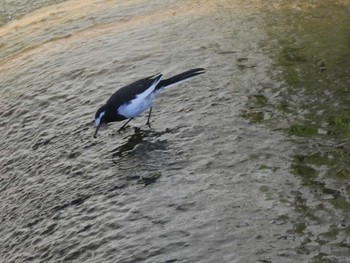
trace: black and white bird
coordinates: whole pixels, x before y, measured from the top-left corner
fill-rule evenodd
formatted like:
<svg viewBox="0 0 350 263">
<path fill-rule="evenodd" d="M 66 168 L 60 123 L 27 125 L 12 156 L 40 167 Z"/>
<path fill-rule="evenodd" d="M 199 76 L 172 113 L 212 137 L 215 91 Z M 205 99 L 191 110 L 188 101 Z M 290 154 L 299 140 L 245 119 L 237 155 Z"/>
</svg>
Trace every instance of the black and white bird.
<svg viewBox="0 0 350 263">
<path fill-rule="evenodd" d="M 102 124 L 105 123 L 128 120 L 118 131 L 122 130 L 131 120 L 149 108 L 149 112 L 147 122 L 146 124 L 150 126 L 150 120 L 152 109 L 152 104 L 155 97 L 164 89 L 180 83 L 201 74 L 205 72 L 203 68 L 196 68 L 163 80 L 161 73 L 145 78 L 141 79 L 123 87 L 116 91 L 108 100 L 105 105 L 104 105 L 97 110 L 95 117 L 95 122 L 96 130 L 94 136 L 97 139 L 97 133 Z"/>
</svg>

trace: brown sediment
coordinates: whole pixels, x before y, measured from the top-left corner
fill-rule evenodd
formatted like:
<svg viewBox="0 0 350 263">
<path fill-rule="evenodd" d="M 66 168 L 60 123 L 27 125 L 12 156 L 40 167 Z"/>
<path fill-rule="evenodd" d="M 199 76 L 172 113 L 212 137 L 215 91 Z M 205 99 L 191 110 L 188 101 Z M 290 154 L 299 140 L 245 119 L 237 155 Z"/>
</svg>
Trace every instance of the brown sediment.
<svg viewBox="0 0 350 263">
<path fill-rule="evenodd" d="M 98 24 L 89 24 L 85 27 L 77 27 L 73 29 L 65 29 L 60 35 L 43 37 L 48 32 L 53 32 L 66 24 L 81 20 L 87 20 L 102 13 L 107 10 L 112 8 L 116 10 L 126 8 L 130 8 L 138 5 L 145 4 L 145 0 L 120 1 L 118 0 L 104 1 L 90 0 L 86 1 L 76 0 L 71 0 L 62 3 L 42 8 L 0 27 L 0 34 L 3 44 L 1 55 L 2 59 L 2 68 L 6 65 L 8 61 L 24 55 L 28 52 L 42 52 L 45 47 L 57 41 L 66 42 L 73 41 L 82 37 L 96 37 L 101 34 L 114 33 L 131 29 L 146 23 L 155 23 L 167 20 L 178 19 L 185 16 L 192 15 L 199 16 L 210 13 L 214 13 L 218 11 L 234 13 L 245 13 L 247 14 L 263 10 L 298 9 L 305 9 L 314 8 L 328 4 L 337 5 L 349 5 L 349 0 L 339 0 L 334 3 L 327 2 L 327 1 L 307 3 L 303 1 L 294 1 L 291 3 L 288 1 L 277 1 L 269 2 L 257 0 L 247 1 L 182 1 L 180 5 L 175 3 L 167 6 L 160 6 L 142 13 L 138 13 L 118 21 Z M 24 47 L 14 52 L 6 52 L 6 46 L 11 47 L 20 43 L 24 43 Z M 36 40 L 39 35 L 42 40 Z"/>
</svg>

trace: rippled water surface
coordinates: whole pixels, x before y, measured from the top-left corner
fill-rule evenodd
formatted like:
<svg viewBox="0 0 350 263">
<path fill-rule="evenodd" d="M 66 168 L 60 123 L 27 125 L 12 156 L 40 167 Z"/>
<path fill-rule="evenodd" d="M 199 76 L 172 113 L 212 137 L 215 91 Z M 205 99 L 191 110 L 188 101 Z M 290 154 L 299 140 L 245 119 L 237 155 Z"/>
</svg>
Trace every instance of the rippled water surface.
<svg viewBox="0 0 350 263">
<path fill-rule="evenodd" d="M 293 63 L 304 63 L 297 47 L 284 39 L 284 34 L 294 32 L 294 45 L 302 38 L 295 30 L 300 24 L 286 22 L 285 29 L 278 21 L 298 21 L 294 16 L 315 10 L 318 18 L 335 5 L 346 20 L 349 8 L 347 0 L 317 5 L 304 1 L 296 1 L 292 6 L 282 1 L 268 6 L 261 1 L 124 0 L 85 0 L 49 1 L 41 0 L 25 4 L 21 1 L 5 1 L 1 6 L 0 49 L 0 136 L 1 140 L 0 173 L 0 262 L 346 262 L 350 249 L 348 160 L 339 158 L 348 150 L 347 107 L 342 108 L 341 133 L 319 138 L 317 132 L 311 136 L 316 142 L 294 132 L 296 127 L 304 125 L 305 115 L 295 115 L 300 97 L 316 95 L 293 90 L 284 60 Z M 113 123 L 101 129 L 98 138 L 94 140 L 94 113 L 117 88 L 143 77 L 161 72 L 167 77 L 195 67 L 206 67 L 206 74 L 165 91 L 156 99 L 150 128 L 145 125 L 147 113 L 133 120 L 125 131 L 116 133 L 122 123 Z M 329 148 L 342 147 L 343 152 L 332 152 L 334 163 L 324 161 L 324 141 Z M 339 182 L 325 172 L 337 168 L 343 179 Z M 314 147 L 320 150 L 321 161 L 312 157 Z M 346 83 L 345 75 L 331 75 L 340 83 Z M 347 105 L 338 97 L 334 97 L 338 105 Z M 323 68 L 322 62 L 316 61 L 316 67 Z M 323 185 L 323 192 L 314 185 Z M 345 40 L 339 39 L 340 47 Z"/>
</svg>

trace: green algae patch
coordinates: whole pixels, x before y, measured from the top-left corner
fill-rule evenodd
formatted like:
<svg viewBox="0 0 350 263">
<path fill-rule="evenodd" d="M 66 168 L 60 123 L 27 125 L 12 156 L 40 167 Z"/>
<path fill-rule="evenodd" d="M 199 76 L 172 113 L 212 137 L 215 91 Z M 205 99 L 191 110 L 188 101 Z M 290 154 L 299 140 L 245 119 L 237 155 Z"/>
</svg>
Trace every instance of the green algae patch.
<svg viewBox="0 0 350 263">
<path fill-rule="evenodd" d="M 303 124 L 305 125 L 299 124 L 293 124 L 295 125 L 291 125 L 288 129 L 288 134 L 302 137 L 309 137 L 317 135 L 318 130 L 316 126 L 311 124 Z"/>
<path fill-rule="evenodd" d="M 350 3 L 337 3 L 327 0 L 290 2 L 282 0 L 279 4 L 284 7 L 279 9 L 269 9 L 265 14 L 266 30 L 268 37 L 261 48 L 270 55 L 274 69 L 269 73 L 275 82 L 259 83 L 247 100 L 246 107 L 241 116 L 247 119 L 254 124 L 264 125 L 274 131 L 283 132 L 291 143 L 294 151 L 290 164 L 290 173 L 299 180 L 300 184 L 280 196 L 280 203 L 294 208 L 296 215 L 284 219 L 293 226 L 287 230 L 287 234 L 300 239 L 300 244 L 296 250 L 297 254 L 309 255 L 310 262 L 344 262 L 344 256 L 350 247 L 348 236 L 350 232 L 349 222 L 350 202 L 350 73 Z M 268 201 L 272 199 L 273 190 L 264 184 L 260 189 Z M 274 164 L 265 163 L 258 168 L 263 172 L 273 171 Z M 276 222 L 285 222 L 276 218 Z"/>
<path fill-rule="evenodd" d="M 302 12 L 297 14 L 291 13 L 288 17 L 293 21 L 287 29 L 289 36 L 282 42 L 288 46 L 281 49 L 279 56 L 279 64 L 284 68 L 283 72 L 287 83 L 290 88 L 290 94 L 298 94 L 295 113 L 298 129 L 294 129 L 296 136 L 327 135 L 330 137 L 345 138 L 350 138 L 350 110 L 349 106 L 350 100 L 350 51 L 349 47 L 350 43 L 350 33 L 348 29 L 350 22 L 350 12 L 346 9 L 336 8 L 332 10 L 326 9 L 318 9 L 307 12 Z"/>
<path fill-rule="evenodd" d="M 267 97 L 262 94 L 253 94 L 248 97 L 247 105 L 246 109 L 242 112 L 241 116 L 249 120 L 254 123 L 262 123 L 266 121 L 269 117 L 269 116 L 265 111 L 266 106 L 268 105 L 268 101 Z"/>
<path fill-rule="evenodd" d="M 259 94 L 248 100 L 249 109 L 259 110 L 261 117 L 267 112 L 274 112 L 270 120 L 255 119 L 258 123 L 264 122 L 275 129 L 282 130 L 289 136 L 296 146 L 296 154 L 293 158 L 291 165 L 291 170 L 294 175 L 300 178 L 303 186 L 320 195 L 330 195 L 328 204 L 332 204 L 333 208 L 347 211 L 350 197 L 348 189 L 342 185 L 348 181 L 350 176 L 350 47 L 350 6 L 333 5 L 327 1 L 321 1 L 314 8 L 296 9 L 286 8 L 272 14 L 268 12 L 266 20 L 269 37 L 269 43 L 275 43 L 275 48 L 269 51 L 276 66 L 281 69 L 281 76 L 284 82 L 272 93 L 280 92 L 280 99 L 273 103 L 263 90 Z"/>
<path fill-rule="evenodd" d="M 297 224 L 294 227 L 294 232 L 300 235 L 303 235 L 306 230 L 306 224 L 302 222 Z"/>
<path fill-rule="evenodd" d="M 251 121 L 255 123 L 262 123 L 264 120 L 264 113 L 260 111 L 250 110 L 246 110 L 248 111 L 244 111 L 241 116 L 250 120 Z"/>
<path fill-rule="evenodd" d="M 331 262 L 335 257 L 341 261 L 343 254 L 350 246 L 347 238 L 350 231 L 348 217 L 350 210 L 350 57 L 350 5 L 337 5 L 328 0 L 319 1 L 311 8 L 287 8 L 266 12 L 266 31 L 269 36 L 264 49 L 270 56 L 276 69 L 271 75 L 276 79 L 276 84 L 265 83 L 248 98 L 246 110 L 242 115 L 254 123 L 263 124 L 272 129 L 284 132 L 294 146 L 295 152 L 291 157 L 290 172 L 301 181 L 299 187 L 285 195 L 289 198 L 280 197 L 284 204 L 293 206 L 297 214 L 297 218 L 288 218 L 293 226 L 287 233 L 301 237 L 300 247 L 295 251 L 299 254 L 313 254 L 311 262 Z M 271 191 L 267 186 L 259 189 L 268 196 Z M 259 169 L 266 170 L 274 165 L 264 164 Z M 318 243 L 320 250 L 315 249 Z M 294 201 L 290 202 L 291 197 Z"/>
</svg>

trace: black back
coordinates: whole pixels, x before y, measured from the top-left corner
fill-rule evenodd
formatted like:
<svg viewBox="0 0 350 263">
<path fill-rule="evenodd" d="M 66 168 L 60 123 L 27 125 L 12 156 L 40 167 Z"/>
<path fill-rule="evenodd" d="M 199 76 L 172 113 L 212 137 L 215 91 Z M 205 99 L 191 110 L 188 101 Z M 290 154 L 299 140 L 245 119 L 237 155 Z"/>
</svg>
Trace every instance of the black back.
<svg viewBox="0 0 350 263">
<path fill-rule="evenodd" d="M 160 78 L 163 76 L 160 74 L 158 74 L 138 80 L 121 88 L 114 93 L 108 100 L 105 105 L 112 106 L 116 109 L 120 106 L 126 102 L 133 100 L 139 94 L 143 92 L 149 88 L 152 84 Z"/>
</svg>

